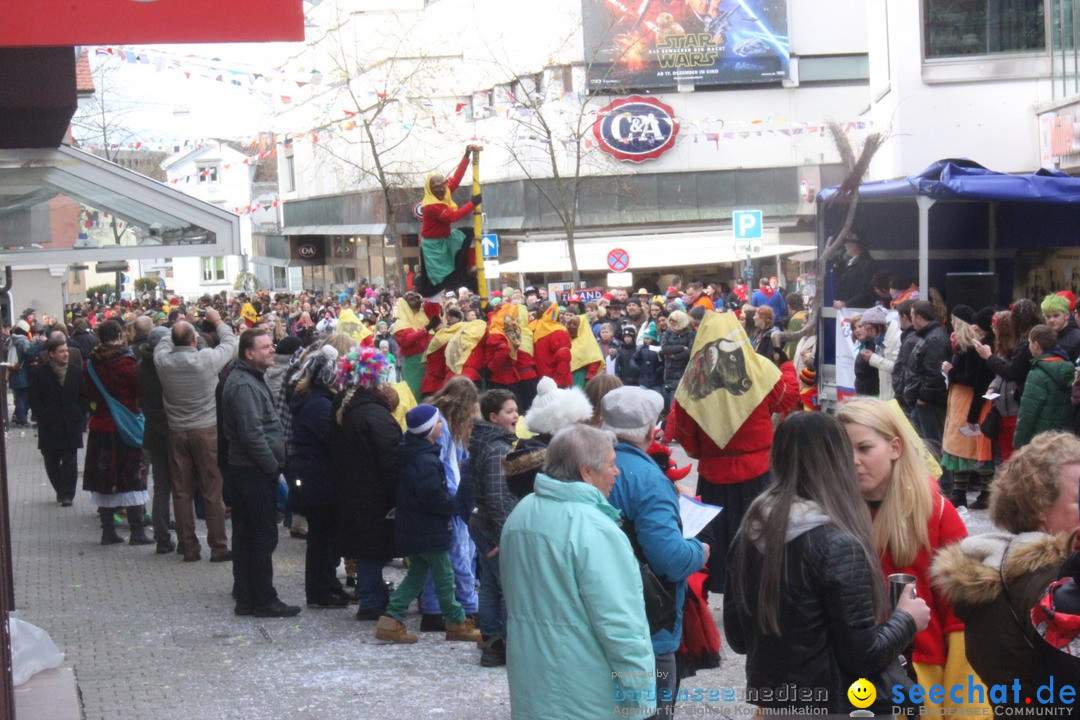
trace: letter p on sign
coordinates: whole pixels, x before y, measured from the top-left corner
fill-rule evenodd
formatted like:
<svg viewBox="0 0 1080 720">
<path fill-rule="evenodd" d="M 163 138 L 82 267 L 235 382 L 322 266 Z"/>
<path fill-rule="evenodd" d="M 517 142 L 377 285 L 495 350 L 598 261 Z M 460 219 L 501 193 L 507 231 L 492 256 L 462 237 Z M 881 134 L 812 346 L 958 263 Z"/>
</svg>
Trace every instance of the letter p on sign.
<svg viewBox="0 0 1080 720">
<path fill-rule="evenodd" d="M 737 240 L 760 240 L 763 236 L 763 226 L 762 211 L 758 210 L 733 211 L 733 224 L 734 238 Z"/>
</svg>

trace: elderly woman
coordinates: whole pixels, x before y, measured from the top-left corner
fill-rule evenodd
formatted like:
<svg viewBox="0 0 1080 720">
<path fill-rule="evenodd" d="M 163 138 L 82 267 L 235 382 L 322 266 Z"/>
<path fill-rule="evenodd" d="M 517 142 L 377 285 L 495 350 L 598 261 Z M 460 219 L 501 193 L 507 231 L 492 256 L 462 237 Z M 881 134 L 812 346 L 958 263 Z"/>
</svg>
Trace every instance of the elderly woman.
<svg viewBox="0 0 1080 720">
<path fill-rule="evenodd" d="M 618 474 L 613 435 L 584 425 L 561 430 L 552 440 L 542 473 L 536 476 L 534 492 L 520 501 L 505 522 L 500 544 L 502 580 L 508 615 L 507 669 L 514 720 L 544 720 L 555 717 L 601 717 L 623 712 L 646 717 L 654 711 L 653 684 L 654 659 L 644 605 L 641 576 L 628 539 L 618 525 L 619 511 L 606 501 Z"/>
<path fill-rule="evenodd" d="M 1050 583 L 1059 577 L 1061 566 L 1075 549 L 1078 520 L 1078 487 L 1080 475 L 1080 439 L 1069 433 L 1056 431 L 1038 434 L 1030 444 L 1016 451 L 999 472 L 991 486 L 990 519 L 1003 531 L 970 537 L 941 551 L 931 566 L 935 584 L 953 605 L 957 616 L 965 623 L 965 640 L 969 662 L 987 686 L 1007 685 L 1008 694 L 990 693 L 988 700 L 995 706 L 1026 707 L 1025 698 L 1035 698 L 1038 687 L 1048 682 L 1049 670 L 1041 664 L 1038 636 L 1029 615 Z M 1019 683 L 1019 695 L 1014 694 L 1014 683 Z"/>
</svg>

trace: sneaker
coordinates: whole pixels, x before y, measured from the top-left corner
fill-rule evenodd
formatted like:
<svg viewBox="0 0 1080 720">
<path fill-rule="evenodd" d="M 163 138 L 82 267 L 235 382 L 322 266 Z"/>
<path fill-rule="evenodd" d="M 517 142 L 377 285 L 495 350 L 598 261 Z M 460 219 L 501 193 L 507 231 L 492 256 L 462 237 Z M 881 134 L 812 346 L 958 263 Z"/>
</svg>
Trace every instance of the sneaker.
<svg viewBox="0 0 1080 720">
<path fill-rule="evenodd" d="M 288 605 L 279 600 L 276 600 L 269 605 L 252 609 L 252 615 L 261 618 L 283 618 L 296 616 L 301 612 L 301 608 L 297 606 Z"/>
<path fill-rule="evenodd" d="M 440 614 L 423 614 L 420 627 L 420 632 L 445 632 L 447 628 L 444 617 Z"/>
<path fill-rule="evenodd" d="M 466 618 L 463 622 L 458 622 L 446 621 L 446 629 L 445 640 L 450 641 L 459 641 L 476 642 L 481 639 L 481 634 L 473 620 Z"/>
<path fill-rule="evenodd" d="M 416 643 L 419 638 L 415 635 L 409 634 L 403 623 L 387 615 L 383 615 L 378 620 L 375 636 L 377 640 L 401 644 L 409 644 Z"/>
</svg>

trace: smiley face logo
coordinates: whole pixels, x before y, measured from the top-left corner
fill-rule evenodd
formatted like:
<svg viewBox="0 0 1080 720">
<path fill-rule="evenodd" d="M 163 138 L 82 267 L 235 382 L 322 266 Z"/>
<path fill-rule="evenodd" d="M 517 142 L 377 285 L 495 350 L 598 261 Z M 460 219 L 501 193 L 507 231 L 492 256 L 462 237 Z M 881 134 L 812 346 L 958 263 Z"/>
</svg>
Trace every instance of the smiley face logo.
<svg viewBox="0 0 1080 720">
<path fill-rule="evenodd" d="M 857 708 L 864 709 L 873 704 L 876 698 L 876 689 L 874 685 L 864 678 L 860 678 L 850 685 L 847 694 L 848 698 L 852 705 Z"/>
</svg>

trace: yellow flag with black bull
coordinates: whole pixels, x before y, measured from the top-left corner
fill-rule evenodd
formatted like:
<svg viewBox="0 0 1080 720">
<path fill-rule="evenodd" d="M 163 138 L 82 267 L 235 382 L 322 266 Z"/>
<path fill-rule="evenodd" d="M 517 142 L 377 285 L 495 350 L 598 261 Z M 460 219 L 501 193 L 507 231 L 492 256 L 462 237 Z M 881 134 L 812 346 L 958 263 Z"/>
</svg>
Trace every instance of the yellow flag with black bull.
<svg viewBox="0 0 1080 720">
<path fill-rule="evenodd" d="M 723 448 L 743 423 L 770 392 L 781 377 L 779 369 L 767 358 L 757 354 L 744 328 L 732 312 L 707 311 L 699 327 L 687 366 L 675 394 L 678 403 L 719 447 Z"/>
<path fill-rule="evenodd" d="M 366 339 L 372 336 L 372 332 L 367 327 L 359 318 L 351 308 L 345 308 L 339 313 L 336 331 L 347 335 L 357 343 L 363 344 Z"/>
<path fill-rule="evenodd" d="M 249 327 L 253 327 L 259 320 L 258 315 L 252 304 L 248 302 L 242 306 L 240 313 L 241 317 L 246 321 Z"/>
</svg>

